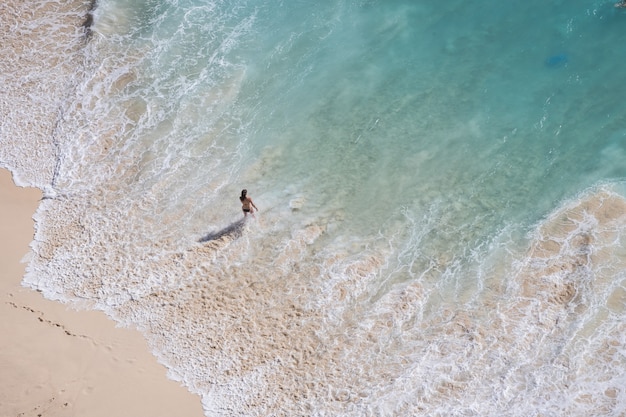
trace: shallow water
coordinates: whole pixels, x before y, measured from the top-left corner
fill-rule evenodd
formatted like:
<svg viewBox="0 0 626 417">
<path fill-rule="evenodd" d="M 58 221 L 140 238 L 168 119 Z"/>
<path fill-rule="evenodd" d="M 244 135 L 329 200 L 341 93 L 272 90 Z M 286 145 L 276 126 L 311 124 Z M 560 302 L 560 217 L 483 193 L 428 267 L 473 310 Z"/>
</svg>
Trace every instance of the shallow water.
<svg viewBox="0 0 626 417">
<path fill-rule="evenodd" d="M 625 257 L 622 233 L 626 225 L 624 192 L 626 116 L 620 111 L 625 76 L 617 69 L 625 52 L 618 47 L 625 13 L 606 2 L 528 2 L 521 4 L 449 2 L 434 6 L 402 1 L 336 1 L 268 5 L 255 2 L 103 0 L 97 4 L 89 38 L 80 26 L 88 5 L 42 4 L 27 24 L 14 20 L 20 5 L 3 5 L 9 61 L 1 64 L 4 96 L 0 163 L 12 169 L 22 183 L 40 187 L 46 195 L 36 215 L 37 231 L 25 284 L 53 298 L 104 311 L 119 322 L 139 328 L 171 375 L 202 397 L 206 415 L 622 415 L 626 407 L 624 339 Z M 261 210 L 253 220 L 242 223 L 237 196 L 246 187 Z"/>
</svg>

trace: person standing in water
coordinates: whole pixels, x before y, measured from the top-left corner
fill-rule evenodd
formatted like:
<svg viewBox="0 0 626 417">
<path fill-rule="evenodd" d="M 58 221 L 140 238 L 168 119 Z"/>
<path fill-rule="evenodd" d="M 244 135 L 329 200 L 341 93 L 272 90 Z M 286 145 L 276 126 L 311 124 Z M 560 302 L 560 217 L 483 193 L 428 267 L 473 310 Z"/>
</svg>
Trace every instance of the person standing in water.
<svg viewBox="0 0 626 417">
<path fill-rule="evenodd" d="M 247 215 L 249 212 L 254 218 L 254 210 L 258 211 L 258 209 L 251 198 L 247 194 L 247 190 L 243 189 L 241 193 L 240 200 L 242 204 L 242 209 L 244 214 L 244 218 L 248 216 Z"/>
</svg>

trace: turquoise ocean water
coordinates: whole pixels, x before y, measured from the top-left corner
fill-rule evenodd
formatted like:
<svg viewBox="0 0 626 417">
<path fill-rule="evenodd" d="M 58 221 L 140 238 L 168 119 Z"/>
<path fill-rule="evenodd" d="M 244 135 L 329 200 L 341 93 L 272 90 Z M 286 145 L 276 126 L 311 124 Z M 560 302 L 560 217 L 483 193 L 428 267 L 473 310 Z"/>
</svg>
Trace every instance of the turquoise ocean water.
<svg viewBox="0 0 626 417">
<path fill-rule="evenodd" d="M 8 39 L 63 33 L 72 43 L 61 45 L 52 38 L 31 43 L 1 67 L 4 86 L 1 164 L 13 171 L 21 184 L 40 187 L 46 196 L 36 214 L 37 230 L 25 285 L 42 291 L 46 297 L 104 311 L 118 322 L 139 328 L 171 375 L 200 396 L 207 416 L 241 415 L 252 416 L 501 416 L 624 415 L 626 411 L 626 211 L 626 125 L 623 33 L 626 13 L 609 1 L 443 2 L 341 0 L 277 2 L 194 0 L 98 0 L 89 37 L 80 26 L 63 26 L 68 16 L 85 16 L 86 4 L 65 12 L 47 10 L 44 2 L 30 24 L 5 25 Z M 254 220 L 243 222 L 237 195 L 246 187 L 260 210 Z"/>
</svg>

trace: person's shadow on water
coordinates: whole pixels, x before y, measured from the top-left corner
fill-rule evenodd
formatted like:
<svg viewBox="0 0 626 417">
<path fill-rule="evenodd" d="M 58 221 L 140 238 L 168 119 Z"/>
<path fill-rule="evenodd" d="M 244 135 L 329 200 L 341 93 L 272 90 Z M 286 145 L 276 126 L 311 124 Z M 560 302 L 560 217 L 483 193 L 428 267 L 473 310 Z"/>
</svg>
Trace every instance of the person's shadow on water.
<svg viewBox="0 0 626 417">
<path fill-rule="evenodd" d="M 198 242 L 203 243 L 219 239 L 225 236 L 235 239 L 241 236 L 243 232 L 245 222 L 245 218 L 234 222 L 218 231 L 211 232 L 199 239 Z"/>
</svg>

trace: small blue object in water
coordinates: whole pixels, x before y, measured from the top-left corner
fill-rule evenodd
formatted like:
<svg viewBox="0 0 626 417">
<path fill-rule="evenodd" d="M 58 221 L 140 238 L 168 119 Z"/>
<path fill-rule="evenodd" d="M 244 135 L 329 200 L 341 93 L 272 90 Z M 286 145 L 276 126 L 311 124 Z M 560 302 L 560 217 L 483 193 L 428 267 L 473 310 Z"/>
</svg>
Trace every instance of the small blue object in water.
<svg viewBox="0 0 626 417">
<path fill-rule="evenodd" d="M 548 57 L 545 61 L 545 65 L 550 68 L 558 68 L 562 67 L 566 65 L 568 61 L 568 56 L 565 54 L 559 54 Z"/>
</svg>

